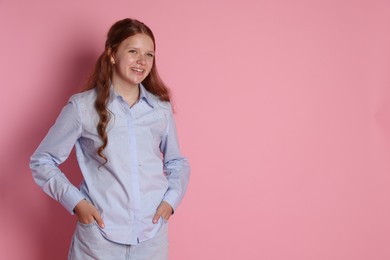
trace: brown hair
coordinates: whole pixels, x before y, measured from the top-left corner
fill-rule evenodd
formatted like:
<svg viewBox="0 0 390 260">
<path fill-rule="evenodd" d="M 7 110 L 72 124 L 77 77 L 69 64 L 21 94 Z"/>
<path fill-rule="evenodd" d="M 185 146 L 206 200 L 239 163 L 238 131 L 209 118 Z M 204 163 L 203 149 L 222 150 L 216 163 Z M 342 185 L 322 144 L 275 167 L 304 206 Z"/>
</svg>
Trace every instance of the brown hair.
<svg viewBox="0 0 390 260">
<path fill-rule="evenodd" d="M 154 36 L 150 28 L 138 20 L 128 18 L 115 22 L 108 32 L 104 52 L 101 54 L 96 63 L 93 71 L 89 79 L 84 88 L 84 90 L 88 90 L 96 88 L 97 94 L 95 102 L 95 107 L 100 119 L 97 125 L 97 131 L 103 143 L 97 150 L 98 155 L 106 161 L 101 165 L 104 165 L 108 160 L 103 151 L 107 145 L 108 141 L 106 130 L 110 117 L 110 112 L 107 107 L 107 103 L 110 95 L 110 87 L 113 71 L 113 66 L 110 61 L 110 55 L 116 52 L 121 42 L 130 37 L 137 34 L 147 34 L 153 41 L 155 49 L 156 44 Z M 161 79 L 157 71 L 155 59 L 154 57 L 152 69 L 149 74 L 142 83 L 147 90 L 158 97 L 163 101 L 170 101 L 170 94 L 168 89 Z"/>
</svg>

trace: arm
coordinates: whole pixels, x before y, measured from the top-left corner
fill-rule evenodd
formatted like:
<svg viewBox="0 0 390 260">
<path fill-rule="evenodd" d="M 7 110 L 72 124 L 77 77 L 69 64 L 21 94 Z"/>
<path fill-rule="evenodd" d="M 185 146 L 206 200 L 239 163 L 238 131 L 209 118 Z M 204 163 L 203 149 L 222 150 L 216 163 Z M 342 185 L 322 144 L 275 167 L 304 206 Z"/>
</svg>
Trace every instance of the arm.
<svg viewBox="0 0 390 260">
<path fill-rule="evenodd" d="M 43 190 L 47 194 L 59 202 L 72 214 L 75 207 L 84 197 L 81 193 L 66 177 L 57 166 L 67 159 L 75 143 L 81 134 L 81 123 L 80 116 L 75 103 L 70 101 L 62 110 L 54 125 L 51 128 L 31 158 L 30 162 L 30 166 L 34 180 Z"/>
<path fill-rule="evenodd" d="M 180 203 L 186 191 L 190 174 L 190 168 L 187 159 L 181 155 L 177 135 L 175 123 L 173 116 L 171 109 L 168 119 L 168 124 L 166 133 L 163 137 L 160 147 L 162 154 L 163 152 L 164 172 L 169 182 L 168 189 L 160 206 L 157 210 L 156 216 L 154 217 L 153 222 L 157 222 L 158 218 L 162 215 L 167 220 Z"/>
</svg>

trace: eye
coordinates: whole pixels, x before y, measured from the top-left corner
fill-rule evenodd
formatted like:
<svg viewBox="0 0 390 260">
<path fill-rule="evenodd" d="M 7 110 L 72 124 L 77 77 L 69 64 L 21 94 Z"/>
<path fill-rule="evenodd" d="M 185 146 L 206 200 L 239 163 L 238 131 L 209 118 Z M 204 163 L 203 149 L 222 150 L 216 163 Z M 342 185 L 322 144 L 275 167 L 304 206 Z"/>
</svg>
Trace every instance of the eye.
<svg viewBox="0 0 390 260">
<path fill-rule="evenodd" d="M 129 54 L 130 53 L 136 54 L 137 52 L 137 50 L 133 49 L 129 50 Z"/>
<path fill-rule="evenodd" d="M 147 56 L 153 58 L 154 56 L 154 54 L 152 53 L 148 53 Z"/>
</svg>

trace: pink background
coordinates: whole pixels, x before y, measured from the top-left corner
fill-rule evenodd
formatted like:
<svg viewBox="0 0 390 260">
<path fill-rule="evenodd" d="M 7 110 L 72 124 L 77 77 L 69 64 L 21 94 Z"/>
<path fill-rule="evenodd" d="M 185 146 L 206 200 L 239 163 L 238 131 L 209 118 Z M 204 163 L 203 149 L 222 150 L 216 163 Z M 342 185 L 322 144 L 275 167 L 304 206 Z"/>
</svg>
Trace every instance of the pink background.
<svg viewBox="0 0 390 260">
<path fill-rule="evenodd" d="M 297 0 L 184 1 L 176 0 L 152 1 L 62 1 L 40 0 L 30 1 L 0 0 L 0 62 L 1 108 L 0 243 L 0 259 L 65 259 L 76 219 L 42 192 L 33 182 L 28 166 L 29 158 L 72 93 L 76 92 L 102 50 L 106 32 L 114 21 L 127 17 L 139 18 L 152 28 L 157 38 L 157 61 L 161 75 L 173 91 L 182 150 L 192 164 L 192 177 L 186 198 L 170 222 L 171 260 L 187 259 L 350 260 L 390 260 L 390 2 L 383 0 Z M 69 160 L 62 168 L 76 184 L 80 179 L 77 164 Z"/>
</svg>

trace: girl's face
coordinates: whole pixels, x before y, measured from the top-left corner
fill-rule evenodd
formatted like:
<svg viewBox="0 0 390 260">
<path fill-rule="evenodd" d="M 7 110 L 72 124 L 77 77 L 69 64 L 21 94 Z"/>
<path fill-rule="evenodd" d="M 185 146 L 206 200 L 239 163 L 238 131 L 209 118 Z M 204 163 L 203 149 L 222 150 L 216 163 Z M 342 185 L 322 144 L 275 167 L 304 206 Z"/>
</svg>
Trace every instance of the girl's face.
<svg viewBox="0 0 390 260">
<path fill-rule="evenodd" d="M 114 64 L 113 79 L 113 84 L 117 87 L 136 87 L 146 78 L 152 69 L 154 57 L 154 44 L 152 39 L 147 34 L 137 34 L 130 37 L 121 42 L 116 52 L 112 54 L 110 58 L 112 63 Z"/>
</svg>

